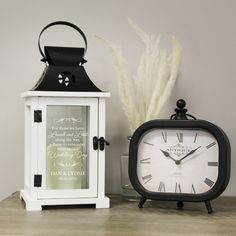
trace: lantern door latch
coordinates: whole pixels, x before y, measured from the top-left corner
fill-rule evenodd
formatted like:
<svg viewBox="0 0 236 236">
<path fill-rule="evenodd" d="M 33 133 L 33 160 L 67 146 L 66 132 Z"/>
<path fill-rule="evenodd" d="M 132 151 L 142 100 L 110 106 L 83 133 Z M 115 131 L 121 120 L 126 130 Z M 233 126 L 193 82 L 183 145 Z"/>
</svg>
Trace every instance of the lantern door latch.
<svg viewBox="0 0 236 236">
<path fill-rule="evenodd" d="M 35 122 L 39 123 L 42 122 L 42 111 L 40 110 L 34 110 L 34 122 Z"/>
<path fill-rule="evenodd" d="M 99 150 L 103 151 L 105 149 L 105 145 L 107 145 L 107 147 L 110 143 L 102 137 L 99 138 L 95 136 L 94 138 L 93 136 L 93 149 L 96 150 L 97 150 L 99 146 Z"/>
</svg>

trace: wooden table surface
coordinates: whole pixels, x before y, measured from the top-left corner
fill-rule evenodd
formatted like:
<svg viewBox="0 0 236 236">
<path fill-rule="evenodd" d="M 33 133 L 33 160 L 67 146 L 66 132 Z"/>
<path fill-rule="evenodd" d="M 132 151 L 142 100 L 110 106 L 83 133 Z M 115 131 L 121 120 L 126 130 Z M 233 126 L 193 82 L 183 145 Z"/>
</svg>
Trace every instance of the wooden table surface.
<svg viewBox="0 0 236 236">
<path fill-rule="evenodd" d="M 204 203 L 185 203 L 184 210 L 177 210 L 175 202 L 158 202 L 150 201 L 145 204 L 143 209 L 139 209 L 136 202 L 125 201 L 119 196 L 111 196 L 111 209 L 96 209 L 88 206 L 72 207 L 47 207 L 41 212 L 27 212 L 24 208 L 24 202 L 19 199 L 19 193 L 16 193 L 0 202 L 0 235 L 23 235 L 27 236 L 40 235 L 55 235 L 59 236 L 64 235 L 79 235 L 94 236 L 105 235 L 116 236 L 120 235 L 125 236 L 138 235 L 136 236 L 169 235 L 210 235 L 214 236 L 219 235 L 236 235 L 236 198 L 224 197 L 218 199 L 212 202 L 212 206 L 215 211 L 212 215 L 207 214 Z"/>
</svg>

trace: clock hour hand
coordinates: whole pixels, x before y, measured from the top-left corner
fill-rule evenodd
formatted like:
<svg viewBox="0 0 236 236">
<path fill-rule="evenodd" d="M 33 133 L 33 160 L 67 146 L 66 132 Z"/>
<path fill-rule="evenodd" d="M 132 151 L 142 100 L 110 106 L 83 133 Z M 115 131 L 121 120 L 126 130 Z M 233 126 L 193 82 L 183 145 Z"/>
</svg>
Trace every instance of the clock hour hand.
<svg viewBox="0 0 236 236">
<path fill-rule="evenodd" d="M 171 157 L 169 153 L 165 151 L 160 149 L 161 152 L 167 157 L 171 159 L 176 163 L 176 160 L 172 157 Z"/>
<path fill-rule="evenodd" d="M 192 150 L 187 154 L 179 160 L 176 160 L 176 164 L 180 164 L 182 160 L 189 156 L 190 155 L 191 155 L 195 152 L 200 148 L 202 147 L 200 146 L 198 147 L 197 148 Z"/>
</svg>

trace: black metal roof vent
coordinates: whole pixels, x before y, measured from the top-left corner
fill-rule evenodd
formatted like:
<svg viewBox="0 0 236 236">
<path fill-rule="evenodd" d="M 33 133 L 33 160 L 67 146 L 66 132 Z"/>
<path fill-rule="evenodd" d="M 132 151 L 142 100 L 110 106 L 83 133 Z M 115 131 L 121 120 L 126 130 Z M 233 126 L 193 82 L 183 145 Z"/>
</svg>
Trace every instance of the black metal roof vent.
<svg viewBox="0 0 236 236">
<path fill-rule="evenodd" d="M 39 50 L 43 58 L 40 60 L 48 64 L 45 69 L 41 77 L 35 86 L 32 90 L 41 91 L 63 91 L 86 92 L 102 92 L 90 79 L 87 74 L 83 66 L 83 64 L 87 62 L 84 58 L 87 48 L 87 40 L 82 30 L 75 25 L 69 22 L 62 21 L 58 21 L 49 24 L 44 27 L 40 33 L 38 43 Z M 44 54 L 41 48 L 40 41 L 41 36 L 44 31 L 48 28 L 57 25 L 63 25 L 71 27 L 77 31 L 81 35 L 84 40 L 85 48 L 65 47 L 44 46 Z"/>
</svg>

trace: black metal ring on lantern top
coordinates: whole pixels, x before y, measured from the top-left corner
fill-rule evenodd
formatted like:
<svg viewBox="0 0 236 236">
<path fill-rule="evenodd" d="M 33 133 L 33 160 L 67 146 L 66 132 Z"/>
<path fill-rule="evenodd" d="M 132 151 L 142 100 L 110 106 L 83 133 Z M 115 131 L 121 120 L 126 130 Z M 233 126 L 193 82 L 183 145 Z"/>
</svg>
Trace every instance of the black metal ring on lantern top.
<svg viewBox="0 0 236 236">
<path fill-rule="evenodd" d="M 45 26 L 42 30 L 39 35 L 38 42 L 38 46 L 40 53 L 41 54 L 43 58 L 42 59 L 43 62 L 46 62 L 47 60 L 44 53 L 43 52 L 41 48 L 41 46 L 40 42 L 41 36 L 45 30 L 52 26 L 59 25 L 63 25 L 68 26 L 74 29 L 78 32 L 79 32 L 83 39 L 85 44 L 85 48 L 83 56 L 83 59 L 85 55 L 87 50 L 87 40 L 85 35 L 81 29 L 75 25 L 69 22 L 63 21 L 55 21 L 57 22 L 53 22 Z"/>
</svg>

